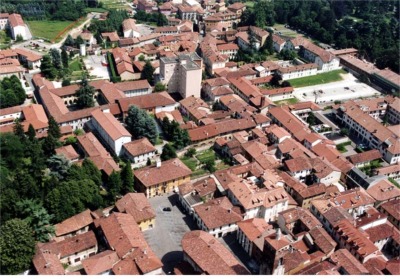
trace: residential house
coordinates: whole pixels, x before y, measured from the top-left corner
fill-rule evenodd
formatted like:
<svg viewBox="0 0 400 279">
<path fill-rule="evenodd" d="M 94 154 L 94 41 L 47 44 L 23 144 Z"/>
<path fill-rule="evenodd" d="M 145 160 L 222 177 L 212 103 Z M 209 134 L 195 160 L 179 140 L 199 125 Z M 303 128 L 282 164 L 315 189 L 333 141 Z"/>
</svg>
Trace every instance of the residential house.
<svg viewBox="0 0 400 279">
<path fill-rule="evenodd" d="M 135 181 L 135 188 L 139 191 L 145 193 L 146 197 L 152 197 L 169 193 L 173 191 L 177 191 L 179 186 L 180 185 L 189 181 L 190 181 L 191 170 L 177 158 L 169 160 L 162 162 L 158 161 L 156 166 L 150 166 L 134 171 Z"/>
<path fill-rule="evenodd" d="M 213 199 L 201 204 L 193 206 L 193 217 L 198 227 L 204 231 L 209 233 L 217 238 L 223 237 L 236 231 L 238 227 L 236 223 L 242 220 L 241 212 L 239 207 L 233 206 L 227 197 L 220 197 L 222 198 Z"/>
<path fill-rule="evenodd" d="M 182 184 L 178 187 L 179 191 L 178 190 L 179 196 L 179 200 L 184 209 L 188 212 L 189 215 L 193 215 L 194 212 L 193 207 L 213 199 L 215 193 L 217 189 L 216 183 L 212 177 L 206 177 L 208 178 L 201 179 L 195 182 L 190 181 L 186 183 Z"/>
<path fill-rule="evenodd" d="M 183 260 L 189 263 L 196 272 L 212 275 L 250 275 L 249 271 L 239 263 L 233 255 L 217 240 L 210 234 L 203 231 L 192 231 L 187 233 L 182 237 Z"/>
<path fill-rule="evenodd" d="M 122 26 L 124 37 L 125 38 L 136 38 L 141 36 L 137 27 L 136 24 L 135 20 L 131 18 L 127 19 L 126 19 L 122 22 Z"/>
<path fill-rule="evenodd" d="M 89 227 L 93 222 L 93 218 L 89 209 L 86 210 L 67 219 L 59 223 L 54 226 L 55 232 L 55 236 L 58 238 L 63 239 L 75 236 L 76 235 L 88 232 L 89 228 Z"/>
<path fill-rule="evenodd" d="M 102 252 L 90 257 L 83 260 L 82 263 L 83 268 L 86 275 L 112 275 L 112 269 L 115 264 L 119 261 L 119 258 L 116 252 L 111 250 L 106 250 Z"/>
<path fill-rule="evenodd" d="M 128 193 L 119 200 L 117 201 L 115 205 L 118 211 L 118 212 L 130 214 L 134 219 L 138 225 L 141 231 L 153 228 L 155 224 L 155 219 L 156 215 L 154 210 L 151 206 L 146 196 L 142 193 Z"/>
<path fill-rule="evenodd" d="M 134 164 L 141 164 L 141 166 L 144 166 L 147 162 L 150 158 L 150 160 L 155 157 L 156 153 L 156 149 L 147 138 L 144 138 L 136 140 L 126 143 L 122 146 L 121 155 L 129 159 L 130 162 Z"/>
</svg>

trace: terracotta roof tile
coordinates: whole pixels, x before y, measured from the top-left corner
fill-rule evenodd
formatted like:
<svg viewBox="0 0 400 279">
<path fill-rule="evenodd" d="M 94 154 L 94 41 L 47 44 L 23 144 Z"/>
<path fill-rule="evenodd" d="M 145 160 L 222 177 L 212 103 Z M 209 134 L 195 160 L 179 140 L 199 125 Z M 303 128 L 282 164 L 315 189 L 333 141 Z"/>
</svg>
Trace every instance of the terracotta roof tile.
<svg viewBox="0 0 400 279">
<path fill-rule="evenodd" d="M 105 272 L 112 269 L 113 265 L 119 261 L 119 260 L 118 256 L 116 252 L 111 250 L 107 250 L 105 251 L 85 259 L 82 261 L 82 265 L 86 274 L 89 275 L 101 275 L 101 273 Z"/>
<path fill-rule="evenodd" d="M 119 212 L 123 213 L 127 213 L 133 216 L 136 222 L 138 223 L 155 218 L 156 215 L 154 210 L 151 206 L 146 196 L 142 193 L 129 193 L 116 202 L 116 206 Z"/>
</svg>

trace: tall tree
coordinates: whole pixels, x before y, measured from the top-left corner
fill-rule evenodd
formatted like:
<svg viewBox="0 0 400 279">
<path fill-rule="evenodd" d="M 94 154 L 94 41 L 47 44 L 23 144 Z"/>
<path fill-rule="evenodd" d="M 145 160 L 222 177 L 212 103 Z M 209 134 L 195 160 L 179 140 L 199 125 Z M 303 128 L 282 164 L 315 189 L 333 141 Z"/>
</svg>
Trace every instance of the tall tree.
<svg viewBox="0 0 400 279">
<path fill-rule="evenodd" d="M 33 126 L 31 125 L 33 124 L 29 124 L 27 135 L 29 139 L 29 140 L 33 141 L 34 140 L 36 136 L 36 132 Z"/>
<path fill-rule="evenodd" d="M 55 78 L 57 75 L 57 71 L 54 67 L 50 56 L 49 55 L 45 55 L 42 57 L 41 66 L 40 64 L 41 73 L 47 78 L 51 80 Z"/>
<path fill-rule="evenodd" d="M 54 48 L 51 48 L 49 52 L 53 64 L 56 69 L 60 69 L 62 68 L 62 64 L 61 57 L 59 50 Z"/>
<path fill-rule="evenodd" d="M 176 150 L 175 149 L 172 145 L 168 144 L 165 144 L 163 148 L 162 153 L 160 157 L 162 161 L 165 161 L 170 159 L 177 158 Z"/>
<path fill-rule="evenodd" d="M 133 174 L 131 166 L 131 162 L 127 161 L 121 171 L 121 177 L 122 183 L 121 194 L 124 195 L 128 193 L 133 191 L 133 182 L 134 182 L 133 178 Z"/>
<path fill-rule="evenodd" d="M 83 78 L 79 88 L 76 93 L 78 98 L 77 104 L 82 108 L 94 107 L 95 104 L 94 99 L 95 88 L 89 84 L 88 80 L 84 76 Z"/>
<path fill-rule="evenodd" d="M 128 115 L 125 119 L 125 123 L 126 123 L 128 131 L 132 134 L 135 139 L 139 139 L 145 137 L 149 139 L 149 141 L 155 144 L 158 136 L 156 125 L 154 118 L 147 114 L 147 112 L 138 108 L 134 106 L 131 106 L 128 111 Z"/>
<path fill-rule="evenodd" d="M 101 186 L 102 182 L 101 173 L 100 171 L 94 163 L 89 159 L 85 158 L 82 164 L 82 170 L 86 177 L 87 178 L 92 180 L 96 185 Z"/>
<path fill-rule="evenodd" d="M 50 115 L 48 121 L 49 126 L 48 130 L 48 134 L 53 136 L 54 138 L 59 139 L 61 136 L 60 128 L 58 124 L 55 120 L 54 117 Z"/>
<path fill-rule="evenodd" d="M 151 65 L 150 61 L 146 61 L 146 62 L 143 68 L 142 73 L 142 79 L 147 79 L 148 83 L 149 82 L 152 86 L 154 82 L 154 79 L 153 75 L 155 70 L 153 66 Z"/>
<path fill-rule="evenodd" d="M 47 164 L 49 168 L 50 172 L 50 174 L 58 178 L 56 179 L 62 180 L 68 175 L 69 169 L 71 165 L 71 162 L 62 155 L 53 155 L 47 160 Z"/>
<path fill-rule="evenodd" d="M 71 47 L 75 46 L 75 41 L 69 33 L 67 37 L 66 39 L 67 40 L 65 40 L 63 45 L 66 46 L 71 46 Z"/>
<path fill-rule="evenodd" d="M 1 264 L 0 266 L 1 274 L 6 275 L 12 275 L 20 273 L 28 269 L 35 251 L 35 240 L 33 236 L 32 229 L 27 223 L 28 222 L 18 219 L 13 219 L 5 222 L 0 229 L 0 254 Z"/>
<path fill-rule="evenodd" d="M 269 52 L 267 53 L 272 54 L 274 53 L 273 40 L 272 32 L 269 32 L 269 34 L 266 40 L 265 45 L 265 49 Z"/>
<path fill-rule="evenodd" d="M 69 59 L 68 55 L 65 49 L 63 48 L 61 52 L 61 56 L 62 64 L 64 68 L 68 68 L 69 64 L 68 65 Z"/>
<path fill-rule="evenodd" d="M 108 180 L 107 184 L 108 192 L 108 197 L 111 202 L 114 203 L 116 200 L 117 195 L 119 195 L 121 191 L 122 187 L 122 183 L 120 175 L 120 173 L 118 172 L 113 171 L 109 177 Z"/>
<path fill-rule="evenodd" d="M 43 149 L 44 154 L 48 156 L 51 156 L 55 154 L 55 149 L 58 147 L 59 143 L 58 139 L 54 138 L 50 133 L 43 141 L 42 147 Z"/>
<path fill-rule="evenodd" d="M 21 142 L 24 142 L 26 138 L 25 134 L 24 129 L 19 119 L 17 119 L 14 121 L 14 125 L 13 130 L 14 134 L 20 138 Z"/>
</svg>

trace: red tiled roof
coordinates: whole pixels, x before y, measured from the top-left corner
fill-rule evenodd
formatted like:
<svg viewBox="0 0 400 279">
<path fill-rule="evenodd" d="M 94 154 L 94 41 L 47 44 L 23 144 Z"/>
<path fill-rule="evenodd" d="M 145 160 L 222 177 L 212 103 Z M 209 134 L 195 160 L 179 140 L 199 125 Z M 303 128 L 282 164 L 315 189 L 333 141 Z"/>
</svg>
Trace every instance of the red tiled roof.
<svg viewBox="0 0 400 279">
<path fill-rule="evenodd" d="M 131 135 L 114 116 L 110 113 L 105 113 L 100 110 L 96 110 L 91 113 L 92 116 L 96 121 L 109 136 L 115 141 L 123 137 L 127 137 L 131 138 Z"/>
<path fill-rule="evenodd" d="M 155 218 L 156 215 L 154 210 L 151 206 L 146 196 L 142 193 L 129 193 L 116 202 L 116 206 L 119 212 L 123 213 L 127 213 L 133 216 L 133 217 L 137 223 L 141 223 L 141 222 Z"/>
<path fill-rule="evenodd" d="M 21 26 L 25 26 L 25 24 L 23 20 L 21 15 L 19 14 L 10 14 L 8 18 L 10 26 L 13 27 Z"/>
<path fill-rule="evenodd" d="M 112 269 L 113 265 L 119 261 L 119 258 L 116 252 L 111 250 L 107 250 L 105 251 L 85 259 L 82 261 L 82 265 L 87 275 L 101 275 L 101 273 L 105 272 Z"/>
<path fill-rule="evenodd" d="M 182 241 L 182 248 L 184 253 L 205 273 L 211 275 L 248 275 L 250 274 L 222 244 L 210 234 L 202 231 L 192 231 L 184 234 Z"/>
</svg>

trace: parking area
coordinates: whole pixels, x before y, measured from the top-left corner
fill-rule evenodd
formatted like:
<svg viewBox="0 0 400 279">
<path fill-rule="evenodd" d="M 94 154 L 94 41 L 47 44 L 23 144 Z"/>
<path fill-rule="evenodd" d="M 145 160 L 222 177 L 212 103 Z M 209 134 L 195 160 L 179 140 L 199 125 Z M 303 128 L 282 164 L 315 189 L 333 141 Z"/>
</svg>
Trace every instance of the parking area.
<svg viewBox="0 0 400 279">
<path fill-rule="evenodd" d="M 149 25 L 143 24 L 137 24 L 136 26 L 138 30 L 138 32 L 144 36 L 151 34 L 155 28 L 155 27 Z"/>
<path fill-rule="evenodd" d="M 109 79 L 109 74 L 107 66 L 102 65 L 103 56 L 101 55 L 89 55 L 83 60 L 85 65 L 89 71 L 90 76 L 95 76 L 96 78 L 103 79 Z"/>
<path fill-rule="evenodd" d="M 319 104 L 330 104 L 337 100 L 341 101 L 345 100 L 372 97 L 376 96 L 377 97 L 381 95 L 377 90 L 357 80 L 352 74 L 348 73 L 344 75 L 343 74 L 344 80 L 330 83 L 298 88 L 294 89 L 294 96 L 302 102 L 307 101 L 311 101 L 315 102 Z"/>
<path fill-rule="evenodd" d="M 178 263 L 183 260 L 183 257 L 181 243 L 182 238 L 185 233 L 197 228 L 190 217 L 183 214 L 178 205 L 178 195 L 174 193 L 173 194 L 151 198 L 148 200 L 156 212 L 155 228 L 143 232 L 145 238 L 150 246 L 163 263 L 164 265 L 163 270 L 166 275 L 173 271 L 174 266 Z M 169 207 L 172 211 L 162 211 L 165 207 Z"/>
</svg>

